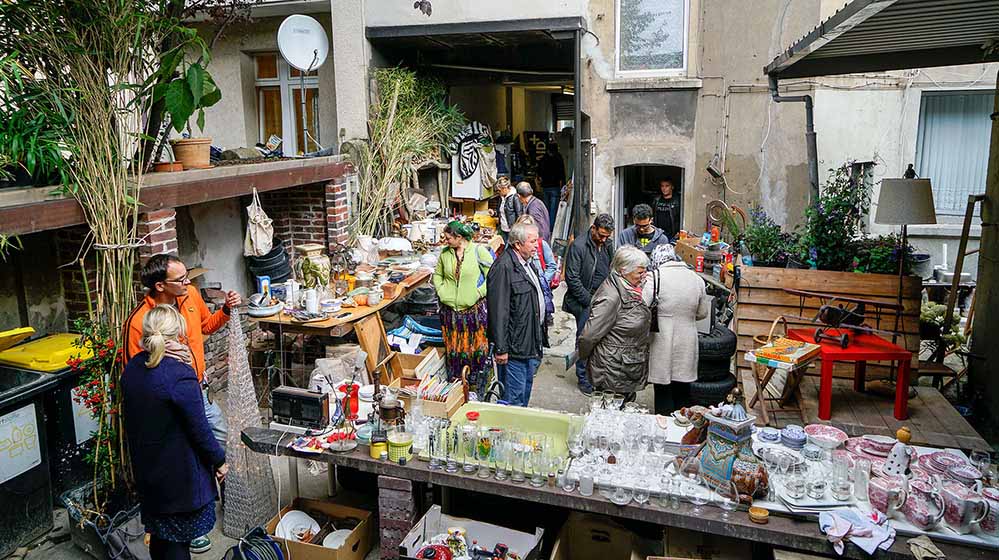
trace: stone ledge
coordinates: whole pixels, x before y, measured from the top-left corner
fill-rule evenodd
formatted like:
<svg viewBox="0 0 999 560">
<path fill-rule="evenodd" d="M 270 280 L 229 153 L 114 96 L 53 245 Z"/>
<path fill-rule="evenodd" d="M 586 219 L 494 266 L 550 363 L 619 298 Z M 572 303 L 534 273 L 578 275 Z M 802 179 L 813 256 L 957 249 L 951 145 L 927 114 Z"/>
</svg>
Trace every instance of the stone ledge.
<svg viewBox="0 0 999 560">
<path fill-rule="evenodd" d="M 618 79 L 607 81 L 605 85 L 605 90 L 610 92 L 677 90 L 701 89 L 702 85 L 702 80 L 698 78 L 664 77 L 658 78 L 634 78 Z"/>
</svg>

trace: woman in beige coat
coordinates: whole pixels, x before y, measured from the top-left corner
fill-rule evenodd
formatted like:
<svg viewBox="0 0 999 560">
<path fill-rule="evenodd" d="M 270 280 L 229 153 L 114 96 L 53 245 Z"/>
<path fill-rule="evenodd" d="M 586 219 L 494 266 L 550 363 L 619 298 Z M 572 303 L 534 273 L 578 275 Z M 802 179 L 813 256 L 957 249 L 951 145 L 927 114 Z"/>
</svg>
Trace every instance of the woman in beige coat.
<svg viewBox="0 0 999 560">
<path fill-rule="evenodd" d="M 678 261 L 672 245 L 667 244 L 656 247 L 652 255 L 652 272 L 647 275 L 643 291 L 644 300 L 657 311 L 658 331 L 651 333 L 648 382 L 654 384 L 654 406 L 656 414 L 667 415 L 690 404 L 690 383 L 697 380 L 698 348 L 698 336 L 696 321 L 707 317 L 710 310 L 711 299 L 707 296 L 704 281 L 682 261 Z"/>
</svg>

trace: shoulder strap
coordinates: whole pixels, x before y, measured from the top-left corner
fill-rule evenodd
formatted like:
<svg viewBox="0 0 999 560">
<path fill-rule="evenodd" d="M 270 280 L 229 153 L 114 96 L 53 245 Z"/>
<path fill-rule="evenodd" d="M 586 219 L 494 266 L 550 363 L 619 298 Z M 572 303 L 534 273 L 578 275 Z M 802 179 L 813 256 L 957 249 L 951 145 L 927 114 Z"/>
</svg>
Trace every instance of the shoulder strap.
<svg viewBox="0 0 999 560">
<path fill-rule="evenodd" d="M 541 237 L 537 241 L 537 249 L 542 270 L 546 269 L 547 267 L 545 260 L 544 255 L 543 247 Z"/>
</svg>

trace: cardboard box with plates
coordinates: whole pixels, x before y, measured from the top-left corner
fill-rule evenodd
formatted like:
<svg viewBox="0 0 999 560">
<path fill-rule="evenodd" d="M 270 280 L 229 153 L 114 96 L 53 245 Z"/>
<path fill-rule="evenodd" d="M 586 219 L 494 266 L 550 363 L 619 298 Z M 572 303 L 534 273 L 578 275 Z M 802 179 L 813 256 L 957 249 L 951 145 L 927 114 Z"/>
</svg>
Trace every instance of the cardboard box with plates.
<svg viewBox="0 0 999 560">
<path fill-rule="evenodd" d="M 297 498 L 290 505 L 283 508 L 280 513 L 269 521 L 265 528 L 280 546 L 285 557 L 297 560 L 363 560 L 371 549 L 375 541 L 375 522 L 370 512 L 325 501 Z"/>
<path fill-rule="evenodd" d="M 444 542 L 448 536 L 453 536 L 464 542 L 466 547 L 471 547 L 473 542 L 491 552 L 500 544 L 523 560 L 536 560 L 540 552 L 544 530 L 538 527 L 533 534 L 513 530 L 491 524 L 468 519 L 450 516 L 442 513 L 439 505 L 434 505 L 427 512 L 414 526 L 401 542 L 399 552 L 401 560 L 416 560 L 422 548 L 436 545 L 443 547 L 448 545 L 434 543 L 434 539 Z"/>
</svg>

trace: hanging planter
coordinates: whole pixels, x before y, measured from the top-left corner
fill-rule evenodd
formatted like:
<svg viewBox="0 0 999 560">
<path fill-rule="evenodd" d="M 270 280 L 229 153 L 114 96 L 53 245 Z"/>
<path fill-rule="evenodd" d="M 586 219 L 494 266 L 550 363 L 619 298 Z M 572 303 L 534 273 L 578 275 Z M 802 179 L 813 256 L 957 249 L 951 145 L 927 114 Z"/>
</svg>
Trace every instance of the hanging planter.
<svg viewBox="0 0 999 560">
<path fill-rule="evenodd" d="M 185 138 L 171 140 L 171 146 L 175 156 L 176 162 L 181 164 L 183 170 L 211 168 L 210 158 L 211 138 Z"/>
</svg>

